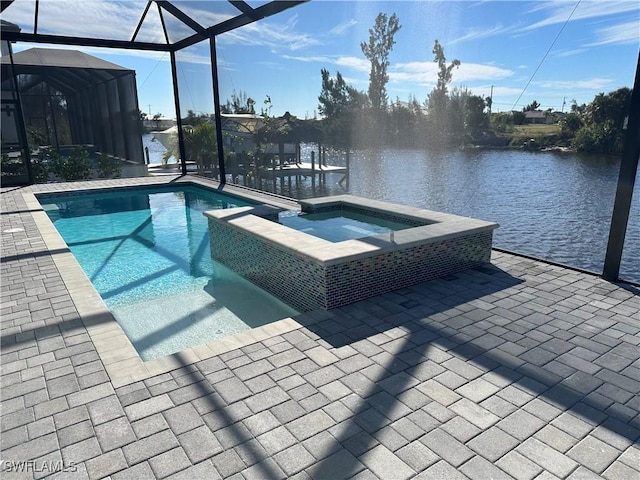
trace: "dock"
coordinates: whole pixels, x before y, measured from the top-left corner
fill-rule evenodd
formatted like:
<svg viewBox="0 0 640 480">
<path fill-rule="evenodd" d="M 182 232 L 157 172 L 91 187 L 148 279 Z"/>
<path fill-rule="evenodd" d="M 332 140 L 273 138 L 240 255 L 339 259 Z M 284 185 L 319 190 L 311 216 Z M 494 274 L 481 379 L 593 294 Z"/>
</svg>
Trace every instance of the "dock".
<svg viewBox="0 0 640 480">
<path fill-rule="evenodd" d="M 302 176 L 321 175 L 329 173 L 340 173 L 347 174 L 347 168 L 345 167 L 329 165 L 315 165 L 311 163 L 306 163 L 302 162 L 295 164 L 290 164 L 278 165 L 278 166 L 265 169 L 268 172 L 277 176 Z"/>
<path fill-rule="evenodd" d="M 271 166 L 257 168 L 253 165 L 228 165 L 225 169 L 226 174 L 230 176 L 233 183 L 241 183 L 247 186 L 255 186 L 266 181 L 272 181 L 288 179 L 289 183 L 294 177 L 298 183 L 310 177 L 312 185 L 325 185 L 327 174 L 343 174 L 342 178 L 337 182 L 348 187 L 348 166 L 328 165 L 304 162 L 286 163 Z M 158 164 L 151 164 L 147 165 L 149 175 L 154 176 L 176 175 L 181 173 L 181 165 L 176 163 L 166 165 Z M 198 173 L 214 177 L 218 177 L 218 168 L 199 171 L 196 162 L 187 161 L 187 173 Z"/>
</svg>

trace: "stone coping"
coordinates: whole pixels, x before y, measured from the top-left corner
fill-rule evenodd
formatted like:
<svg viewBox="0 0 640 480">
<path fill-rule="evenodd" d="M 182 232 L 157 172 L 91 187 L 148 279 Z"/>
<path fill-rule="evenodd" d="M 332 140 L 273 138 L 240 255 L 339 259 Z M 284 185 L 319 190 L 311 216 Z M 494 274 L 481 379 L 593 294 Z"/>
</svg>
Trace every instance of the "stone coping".
<svg viewBox="0 0 640 480">
<path fill-rule="evenodd" d="M 38 194 L 106 191 L 132 187 L 147 187 L 182 184 L 199 186 L 222 193 L 233 195 L 263 203 L 268 202 L 280 208 L 290 209 L 297 204 L 275 196 L 264 195 L 232 186 L 221 187 L 217 182 L 205 179 L 177 177 L 159 181 L 147 178 L 129 179 L 125 182 L 98 182 L 84 182 L 80 184 L 43 185 L 40 189 L 34 186 L 32 193 L 22 193 L 23 198 L 49 251 L 60 274 L 93 343 L 115 388 L 123 386 L 171 371 L 184 365 L 207 359 L 223 353 L 301 328 L 302 324 L 290 317 L 262 326 L 149 361 L 143 361 L 58 232 L 37 199 Z M 314 315 L 301 315 L 295 317 L 305 324 L 313 323 Z"/>
<path fill-rule="evenodd" d="M 234 227 L 252 234 L 287 251 L 300 255 L 320 265 L 327 266 L 375 256 L 418 246 L 430 244 L 498 228 L 499 224 L 481 220 L 357 197 L 349 195 L 339 195 L 298 201 L 303 211 L 312 211 L 355 207 L 360 209 L 377 211 L 400 219 L 408 219 L 423 225 L 374 236 L 334 243 L 263 218 L 266 212 L 263 208 L 247 207 L 219 210 L 212 210 L 204 212 L 207 217 L 215 221 L 225 222 Z"/>
<path fill-rule="evenodd" d="M 260 192 L 239 186 L 226 184 L 221 186 L 217 181 L 199 177 L 184 177 L 143 177 L 130 179 L 124 184 L 105 185 L 105 181 L 83 182 L 81 188 L 69 188 L 75 186 L 71 183 L 59 184 L 34 185 L 34 194 L 39 195 L 53 196 L 58 195 L 74 195 L 88 193 L 110 192 L 116 190 L 143 188 L 167 188 L 171 186 L 191 186 L 200 187 L 215 192 L 239 198 L 246 201 L 252 201 L 258 204 L 267 204 L 285 210 L 298 208 L 298 204 L 292 200 L 276 195 Z M 158 178 L 165 181 L 157 181 Z M 46 186 L 46 188 L 38 189 Z"/>
</svg>

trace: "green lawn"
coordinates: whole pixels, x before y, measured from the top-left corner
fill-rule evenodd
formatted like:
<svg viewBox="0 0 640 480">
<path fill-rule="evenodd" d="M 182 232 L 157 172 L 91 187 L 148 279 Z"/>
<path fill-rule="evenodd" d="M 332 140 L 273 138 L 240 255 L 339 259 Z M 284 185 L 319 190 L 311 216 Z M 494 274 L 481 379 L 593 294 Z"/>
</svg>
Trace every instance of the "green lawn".
<svg viewBox="0 0 640 480">
<path fill-rule="evenodd" d="M 514 130 L 512 135 L 515 137 L 525 137 L 534 138 L 544 136 L 557 135 L 561 133 L 561 127 L 557 124 L 553 124 L 549 125 L 545 124 L 532 124 L 528 125 L 520 125 L 514 126 Z"/>
</svg>

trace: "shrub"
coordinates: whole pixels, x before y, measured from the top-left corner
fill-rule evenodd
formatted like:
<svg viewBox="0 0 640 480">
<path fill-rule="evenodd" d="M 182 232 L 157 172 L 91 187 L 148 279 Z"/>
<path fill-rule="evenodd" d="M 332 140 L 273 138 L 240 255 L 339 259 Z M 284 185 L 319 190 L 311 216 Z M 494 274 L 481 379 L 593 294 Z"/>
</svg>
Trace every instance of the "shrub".
<svg viewBox="0 0 640 480">
<path fill-rule="evenodd" d="M 49 167 L 47 163 L 46 150 L 41 150 L 37 156 L 31 156 L 31 168 L 35 183 L 47 183 L 49 176 Z"/>
<path fill-rule="evenodd" d="M 98 169 L 98 178 L 120 178 L 122 171 L 122 161 L 118 158 L 110 156 L 106 153 L 102 153 L 99 157 L 97 171 Z"/>
<path fill-rule="evenodd" d="M 80 146 L 74 148 L 69 157 L 64 157 L 57 155 L 51 159 L 51 171 L 60 178 L 65 181 L 73 181 L 89 179 L 91 174 L 91 165 L 88 157 L 88 153 L 84 147 Z"/>
<path fill-rule="evenodd" d="M 11 158 L 7 153 L 2 153 L 0 159 L 0 171 L 2 172 L 2 176 L 8 176 L 25 175 L 26 171 L 25 166 L 20 157 L 15 158 Z"/>
<path fill-rule="evenodd" d="M 561 130 L 563 136 L 575 136 L 576 132 L 578 132 L 583 125 L 583 121 L 581 117 L 576 113 L 567 113 L 560 121 Z"/>
</svg>

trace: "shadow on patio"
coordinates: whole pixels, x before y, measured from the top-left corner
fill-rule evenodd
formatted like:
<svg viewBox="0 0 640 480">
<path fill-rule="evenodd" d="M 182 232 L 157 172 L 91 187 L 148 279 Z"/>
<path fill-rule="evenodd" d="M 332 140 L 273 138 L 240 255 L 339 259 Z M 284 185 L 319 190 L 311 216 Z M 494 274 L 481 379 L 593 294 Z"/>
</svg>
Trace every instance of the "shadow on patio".
<svg viewBox="0 0 640 480">
<path fill-rule="evenodd" d="M 363 469 L 362 456 L 380 443 L 380 437 L 391 432 L 385 427 L 404 418 L 404 437 L 410 440 L 420 439 L 437 454 L 453 445 L 447 433 L 431 433 L 458 414 L 477 435 L 497 424 L 509 424 L 516 441 L 523 442 L 552 421 L 560 427 L 574 423 L 577 430 L 600 428 L 609 432 L 614 445 L 634 443 L 640 435 L 640 431 L 630 424 L 629 412 L 595 390 L 600 387 L 611 392 L 640 388 L 639 382 L 608 368 L 614 360 L 630 365 L 638 355 L 619 342 L 611 346 L 589 339 L 614 323 L 601 317 L 599 328 L 569 314 L 540 313 L 532 309 L 536 299 L 521 280 L 493 266 L 486 266 L 327 312 L 299 316 L 298 321 L 308 323 L 290 342 L 302 352 L 291 365 L 304 380 L 296 388 L 314 391 L 339 381 L 351 392 L 340 399 L 350 409 L 329 430 L 335 441 L 324 444 L 325 457 L 305 470 L 313 478 L 349 477 Z M 288 410 L 280 426 L 272 429 L 266 442 L 261 429 L 250 431 L 241 420 L 256 416 L 272 407 L 269 403 L 249 409 L 240 401 L 260 396 L 246 386 L 259 372 L 237 379 L 232 356 L 222 356 L 230 365 L 216 357 L 196 364 L 199 370 L 189 373 L 202 391 L 201 403 L 208 403 L 206 421 L 212 431 L 224 427 L 227 446 L 246 451 L 242 456 L 261 478 L 278 478 L 281 474 L 272 457 L 278 448 L 269 449 L 270 442 L 280 441 L 287 447 L 287 425 L 330 404 L 334 400 L 317 391 L 303 409 L 296 394 L 271 381 L 269 389 Z M 319 346 L 333 359 L 316 365 L 304 352 Z M 457 458 L 466 460 L 475 454 L 464 445 Z M 251 356 L 252 348 L 244 347 L 237 357 Z M 295 441 L 305 440 L 308 434 L 297 432 Z M 536 416 L 528 412 L 538 399 Z M 316 419 L 330 418 L 324 412 Z M 539 311 L 548 311 L 541 302 Z"/>
</svg>

